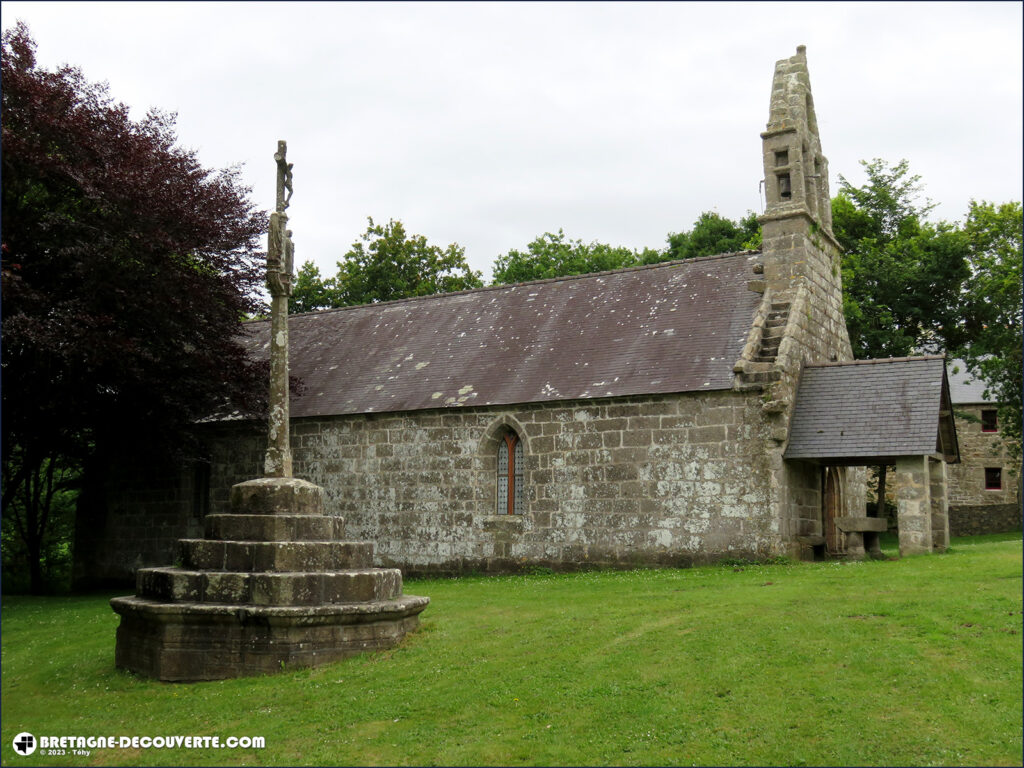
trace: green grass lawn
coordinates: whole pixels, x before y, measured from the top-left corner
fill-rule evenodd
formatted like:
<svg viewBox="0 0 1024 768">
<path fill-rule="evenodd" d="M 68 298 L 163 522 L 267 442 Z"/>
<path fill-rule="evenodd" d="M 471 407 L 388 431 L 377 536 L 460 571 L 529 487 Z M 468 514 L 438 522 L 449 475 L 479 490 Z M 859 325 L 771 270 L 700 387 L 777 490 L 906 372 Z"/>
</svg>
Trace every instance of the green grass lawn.
<svg viewBox="0 0 1024 768">
<path fill-rule="evenodd" d="M 2 763 L 13 765 L 1022 765 L 1022 551 L 1020 534 L 955 540 L 950 554 L 861 563 L 814 563 L 407 581 L 406 592 L 432 597 L 420 629 L 398 649 L 269 677 L 196 684 L 165 684 L 137 678 L 112 667 L 116 618 L 103 596 L 60 598 L 5 597 L 2 628 Z M 88 755 L 17 757 L 10 742 L 22 730 L 38 735 L 99 736 L 263 736 L 263 750 L 94 750 Z"/>
</svg>

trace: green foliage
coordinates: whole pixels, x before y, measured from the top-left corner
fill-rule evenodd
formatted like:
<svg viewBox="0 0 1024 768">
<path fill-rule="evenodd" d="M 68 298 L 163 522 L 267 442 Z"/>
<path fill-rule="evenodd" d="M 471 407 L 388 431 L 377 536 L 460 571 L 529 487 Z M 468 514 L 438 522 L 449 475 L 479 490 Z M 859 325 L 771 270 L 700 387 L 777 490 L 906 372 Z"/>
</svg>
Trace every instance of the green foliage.
<svg viewBox="0 0 1024 768">
<path fill-rule="evenodd" d="M 463 248 L 454 243 L 442 248 L 428 244 L 423 235 L 407 235 L 402 222 L 391 219 L 387 225 L 376 225 L 370 217 L 367 232 L 355 243 L 339 265 L 336 287 L 344 305 L 354 305 L 477 288 L 482 286 L 480 274 L 471 270 L 465 260 Z"/>
<path fill-rule="evenodd" d="M 891 168 L 884 160 L 876 158 L 871 161 L 861 161 L 869 180 L 863 187 L 854 187 L 840 174 L 840 186 L 842 193 L 864 217 L 858 219 L 859 230 L 855 233 L 857 239 L 870 238 L 879 241 L 891 241 L 915 228 L 935 206 L 928 198 L 922 205 L 916 202 L 923 190 L 919 175 L 909 175 L 909 163 L 904 158 Z M 837 237 L 850 234 L 845 227 L 836 228 L 835 219 L 832 226 Z"/>
<path fill-rule="evenodd" d="M 528 244 L 525 251 L 514 249 L 497 258 L 493 266 L 494 284 L 509 284 L 556 277 L 591 273 L 634 266 L 640 263 L 647 263 L 644 259 L 660 260 L 653 251 L 637 252 L 622 246 L 617 247 L 595 242 L 587 244 L 579 240 L 569 240 L 560 228 L 557 234 L 546 232 Z"/>
<path fill-rule="evenodd" d="M 742 765 L 1018 765 L 1021 752 L 1021 538 L 1011 541 L 954 540 L 955 554 L 858 563 L 835 562 L 765 565 L 738 571 L 722 567 L 406 581 L 406 592 L 431 596 L 421 627 L 394 650 L 355 657 L 313 670 L 292 670 L 262 678 L 179 685 L 144 680 L 114 669 L 113 642 L 117 620 L 105 597 L 5 599 L 2 650 L 3 743 L 32 726 L 53 734 L 265 736 L 265 750 L 103 750 L 84 757 L 46 758 L 56 765 Z"/>
<path fill-rule="evenodd" d="M 289 300 L 289 313 L 301 313 L 339 306 L 334 278 L 322 278 L 318 267 L 311 261 L 306 261 L 298 270 L 293 287 L 293 292 Z"/>
<path fill-rule="evenodd" d="M 690 231 L 669 234 L 668 239 L 669 248 L 661 260 L 674 260 L 741 251 L 760 247 L 761 231 L 756 216 L 752 211 L 737 223 L 716 213 L 708 211 L 701 214 Z"/>
<path fill-rule="evenodd" d="M 840 193 L 832 202 L 834 235 L 845 250 L 842 263 L 845 314 L 855 358 L 903 357 L 917 351 L 947 349 L 963 343 L 970 331 L 964 320 L 964 282 L 969 276 L 967 238 L 959 228 L 946 222 L 929 223 L 923 220 L 933 205 L 916 203 L 921 188 L 919 176 L 911 175 L 905 159 L 893 167 L 878 159 L 863 163 L 869 179 L 865 185 L 856 188 L 840 175 Z"/>
<path fill-rule="evenodd" d="M 445 248 L 429 244 L 423 235 L 408 235 L 402 222 L 392 219 L 385 225 L 376 224 L 369 217 L 367 230 L 338 263 L 338 273 L 332 278 L 322 278 L 316 266 L 308 261 L 300 268 L 289 308 L 291 313 L 337 307 L 359 305 L 482 287 L 481 274 L 471 270 L 464 257 L 464 248 L 453 242 Z"/>
<path fill-rule="evenodd" d="M 3 514 L 0 520 L 0 556 L 2 560 L 2 586 L 5 594 L 23 592 L 64 592 L 70 585 L 77 490 L 80 477 L 80 468 L 65 456 L 48 457 L 37 462 L 26 456 L 22 446 L 13 446 L 4 460 L 9 472 L 23 477 L 18 483 L 4 483 Z"/>
<path fill-rule="evenodd" d="M 1024 319 L 1022 315 L 1022 233 L 1024 226 L 1021 202 L 1013 202 L 997 205 L 987 202 L 971 201 L 964 230 L 969 244 L 969 259 L 972 276 L 969 281 L 969 311 L 975 332 L 958 352 L 974 373 L 987 383 L 986 395 L 1000 403 L 1000 432 L 1012 454 L 1019 460 L 1021 453 L 1022 394 L 1021 380 Z"/>
<path fill-rule="evenodd" d="M 600 243 L 568 239 L 561 228 L 556 235 L 548 232 L 529 243 L 524 251 L 513 249 L 495 261 L 493 271 L 495 284 L 505 284 L 572 275 L 583 274 L 662 262 L 759 248 L 761 244 L 761 231 L 755 214 L 751 212 L 737 223 L 712 212 L 703 212 L 696 221 L 692 230 L 668 234 L 668 248 L 661 250 L 646 248 L 639 251 L 620 246 L 616 247 Z"/>
</svg>

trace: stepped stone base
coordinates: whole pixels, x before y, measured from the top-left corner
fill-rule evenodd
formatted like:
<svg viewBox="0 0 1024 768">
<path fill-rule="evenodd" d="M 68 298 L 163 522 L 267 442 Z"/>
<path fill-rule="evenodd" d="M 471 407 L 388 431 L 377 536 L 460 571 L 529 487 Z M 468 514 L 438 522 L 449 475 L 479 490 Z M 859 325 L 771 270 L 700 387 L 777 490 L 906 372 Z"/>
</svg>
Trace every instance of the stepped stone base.
<svg viewBox="0 0 1024 768">
<path fill-rule="evenodd" d="M 145 568 L 137 572 L 137 595 L 111 599 L 112 609 L 121 616 L 115 655 L 115 666 L 165 681 L 199 681 L 265 674 L 328 663 L 362 652 L 391 648 L 418 625 L 418 617 L 430 599 L 402 594 L 402 575 L 398 569 L 372 568 L 373 543 L 344 541 L 344 520 L 323 515 L 323 489 L 310 483 L 291 478 L 262 478 L 232 487 L 231 514 L 207 516 L 205 539 L 180 540 L 183 567 Z"/>
</svg>

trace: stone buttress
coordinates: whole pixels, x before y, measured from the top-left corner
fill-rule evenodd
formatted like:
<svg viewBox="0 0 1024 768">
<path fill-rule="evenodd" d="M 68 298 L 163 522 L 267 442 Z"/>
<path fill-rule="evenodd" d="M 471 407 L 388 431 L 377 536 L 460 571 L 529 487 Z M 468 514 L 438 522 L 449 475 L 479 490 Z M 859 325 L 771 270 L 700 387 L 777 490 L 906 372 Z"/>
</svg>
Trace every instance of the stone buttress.
<svg viewBox="0 0 1024 768">
<path fill-rule="evenodd" d="M 323 489 L 301 479 L 265 478 L 241 483 L 232 487 L 230 513 L 207 515 L 204 539 L 181 539 L 181 564 L 173 567 L 143 568 L 137 572 L 137 596 L 114 598 L 110 604 L 121 617 L 116 646 L 116 666 L 166 681 L 198 681 L 271 673 L 298 667 L 318 666 L 361 652 L 392 647 L 417 626 L 419 613 L 429 604 L 429 598 L 403 595 L 401 570 L 372 567 L 373 543 L 344 541 L 344 519 L 323 514 Z"/>
</svg>

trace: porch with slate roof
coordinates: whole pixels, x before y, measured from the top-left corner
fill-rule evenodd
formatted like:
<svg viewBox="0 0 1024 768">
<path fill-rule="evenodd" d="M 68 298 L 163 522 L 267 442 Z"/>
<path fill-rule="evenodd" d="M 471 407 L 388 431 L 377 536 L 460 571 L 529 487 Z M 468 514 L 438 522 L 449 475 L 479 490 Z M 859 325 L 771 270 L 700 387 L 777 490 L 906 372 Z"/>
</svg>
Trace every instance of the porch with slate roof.
<svg viewBox="0 0 1024 768">
<path fill-rule="evenodd" d="M 949 537 L 945 463 L 957 463 L 959 455 L 944 356 L 917 357 L 805 365 L 802 373 L 790 428 L 790 436 L 784 459 L 811 462 L 825 467 L 895 465 L 900 554 L 945 550 Z M 846 534 L 848 550 L 863 554 L 865 543 L 871 552 L 878 533 L 886 529 L 873 518 L 829 517 L 826 509 L 825 526 L 836 526 Z"/>
</svg>

